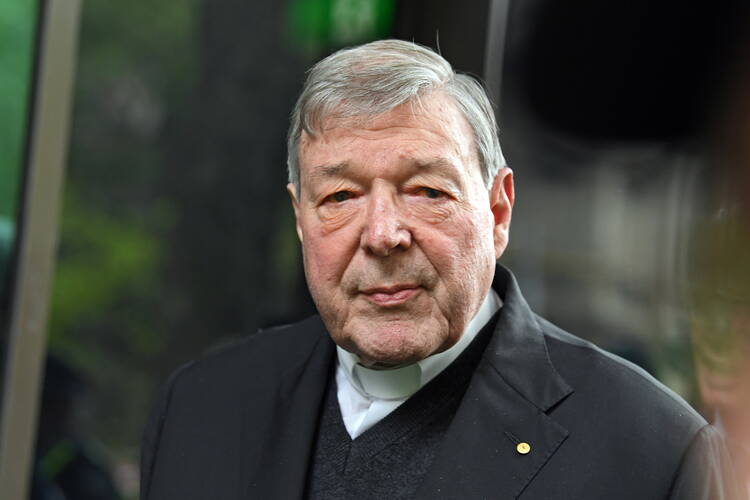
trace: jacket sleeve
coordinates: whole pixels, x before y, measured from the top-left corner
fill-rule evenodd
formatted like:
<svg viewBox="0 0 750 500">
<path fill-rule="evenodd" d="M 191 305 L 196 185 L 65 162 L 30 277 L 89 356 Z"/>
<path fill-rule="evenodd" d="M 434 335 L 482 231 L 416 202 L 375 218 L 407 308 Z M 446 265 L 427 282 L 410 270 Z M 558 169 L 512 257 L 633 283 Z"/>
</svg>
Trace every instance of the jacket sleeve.
<svg viewBox="0 0 750 500">
<path fill-rule="evenodd" d="M 671 500 L 747 500 L 746 493 L 737 480 L 729 455 L 722 436 L 712 425 L 705 425 L 695 436 L 686 452 L 667 498 Z"/>
<path fill-rule="evenodd" d="M 173 373 L 160 390 L 145 427 L 142 440 L 141 447 L 140 480 L 140 496 L 141 500 L 147 500 L 149 497 L 149 492 L 152 481 L 155 466 L 157 458 L 160 439 L 167 417 L 168 409 L 174 386 L 180 374 L 184 372 L 192 363 L 192 362 L 185 365 Z"/>
</svg>

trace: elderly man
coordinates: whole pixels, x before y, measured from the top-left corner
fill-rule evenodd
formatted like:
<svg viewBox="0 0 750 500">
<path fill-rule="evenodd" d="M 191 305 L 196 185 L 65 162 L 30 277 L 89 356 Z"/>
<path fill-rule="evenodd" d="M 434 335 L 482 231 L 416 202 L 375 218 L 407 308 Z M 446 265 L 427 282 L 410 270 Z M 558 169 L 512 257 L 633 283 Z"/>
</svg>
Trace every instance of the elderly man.
<svg viewBox="0 0 750 500">
<path fill-rule="evenodd" d="M 403 41 L 380 41 L 335 53 L 312 68 L 293 114 L 289 137 L 289 192 L 294 208 L 307 281 L 321 316 L 256 334 L 240 344 L 183 367 L 169 380 L 144 435 L 142 491 L 143 499 L 440 498 L 615 499 L 712 498 L 720 494 L 714 463 L 708 460 L 707 450 L 722 450 L 713 430 L 685 403 L 639 369 L 563 331 L 532 313 L 509 270 L 495 266 L 506 247 L 514 198 L 513 175 L 502 157 L 492 107 L 478 82 L 456 73 L 442 57 L 423 47 Z"/>
</svg>

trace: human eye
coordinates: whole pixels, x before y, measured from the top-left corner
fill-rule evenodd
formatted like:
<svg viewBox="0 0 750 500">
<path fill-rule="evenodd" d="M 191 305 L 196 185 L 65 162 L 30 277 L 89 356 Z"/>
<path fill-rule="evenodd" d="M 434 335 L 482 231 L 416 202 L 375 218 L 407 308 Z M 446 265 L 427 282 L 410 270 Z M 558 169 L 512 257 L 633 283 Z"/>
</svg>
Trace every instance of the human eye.
<svg viewBox="0 0 750 500">
<path fill-rule="evenodd" d="M 341 190 L 329 195 L 324 198 L 324 203 L 333 203 L 335 204 L 342 203 L 354 197 L 354 193 L 350 191 L 345 190 Z"/>
<path fill-rule="evenodd" d="M 446 193 L 440 190 L 434 188 L 426 187 L 421 187 L 417 189 L 417 194 L 418 194 L 427 198 L 434 199 L 439 199 L 444 198 L 448 195 Z"/>
</svg>

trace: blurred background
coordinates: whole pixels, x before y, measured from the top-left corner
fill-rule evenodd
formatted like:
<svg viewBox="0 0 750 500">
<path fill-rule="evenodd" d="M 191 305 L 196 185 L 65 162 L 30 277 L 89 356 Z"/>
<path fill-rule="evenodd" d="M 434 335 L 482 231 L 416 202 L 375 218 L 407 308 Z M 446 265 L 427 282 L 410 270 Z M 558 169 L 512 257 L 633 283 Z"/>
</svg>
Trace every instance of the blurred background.
<svg viewBox="0 0 750 500">
<path fill-rule="evenodd" d="M 315 313 L 304 280 L 292 212 L 285 189 L 285 136 L 290 112 L 309 65 L 338 48 L 385 37 L 412 40 L 438 49 L 458 70 L 482 77 L 496 103 L 504 153 L 515 173 L 517 199 L 509 249 L 501 261 L 514 271 L 533 309 L 559 325 L 637 363 L 714 419 L 721 413 L 727 431 L 741 432 L 743 386 L 738 382 L 750 327 L 748 247 L 750 180 L 750 98 L 748 20 L 744 2 L 565 2 L 546 0 L 479 0 L 472 2 L 381 0 L 202 0 L 117 2 L 88 0 L 81 6 L 70 122 L 55 268 L 50 288 L 45 350 L 39 355 L 38 412 L 30 491 L 33 498 L 137 498 L 139 437 L 155 394 L 170 372 L 202 353 L 271 325 L 295 321 Z M 10 0 L 0 5 L 0 341 L 4 374 L 12 363 L 14 294 L 19 286 L 20 239 L 30 200 L 24 200 L 44 13 L 55 0 Z"/>
</svg>

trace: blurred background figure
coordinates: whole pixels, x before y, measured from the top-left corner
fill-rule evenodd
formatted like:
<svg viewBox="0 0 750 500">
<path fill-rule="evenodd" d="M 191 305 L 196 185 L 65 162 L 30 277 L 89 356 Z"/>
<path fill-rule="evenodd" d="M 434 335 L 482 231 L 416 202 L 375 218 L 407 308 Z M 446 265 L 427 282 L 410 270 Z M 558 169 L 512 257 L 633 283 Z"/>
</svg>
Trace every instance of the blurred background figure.
<svg viewBox="0 0 750 500">
<path fill-rule="evenodd" d="M 725 434 L 738 473 L 750 496 L 750 67 L 747 63 L 750 57 L 750 37 L 746 36 L 737 46 L 736 56 L 731 62 L 722 84 L 723 91 L 718 97 L 713 110 L 706 161 L 712 174 L 705 183 L 709 194 L 691 248 L 692 256 L 688 282 L 694 352 L 701 398 L 706 416 Z"/>
<path fill-rule="evenodd" d="M 40 413 L 31 497 L 34 500 L 62 499 L 73 500 L 119 500 L 120 496 L 115 487 L 110 469 L 100 444 L 91 436 L 90 385 L 85 378 L 57 357 L 49 355 L 46 361 Z"/>
<path fill-rule="evenodd" d="M 725 435 L 737 470 L 746 485 L 750 488 L 750 258 L 750 226 L 747 219 L 741 216 L 736 207 L 724 207 L 705 222 L 703 235 L 696 244 L 690 289 L 691 299 L 691 321 L 696 367 L 701 399 L 706 418 L 720 428 Z"/>
</svg>

